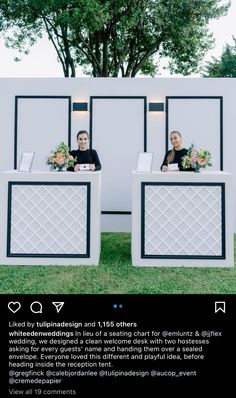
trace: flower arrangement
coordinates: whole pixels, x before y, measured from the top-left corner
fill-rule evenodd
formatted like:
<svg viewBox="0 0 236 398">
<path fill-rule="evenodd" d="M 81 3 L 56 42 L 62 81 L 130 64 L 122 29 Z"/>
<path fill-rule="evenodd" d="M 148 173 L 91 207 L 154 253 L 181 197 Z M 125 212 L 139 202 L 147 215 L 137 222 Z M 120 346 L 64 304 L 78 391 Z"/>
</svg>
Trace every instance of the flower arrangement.
<svg viewBox="0 0 236 398">
<path fill-rule="evenodd" d="M 50 168 L 53 170 L 60 171 L 64 169 L 62 168 L 67 168 L 73 166 L 76 161 L 69 153 L 69 147 L 63 142 L 61 142 L 57 147 L 56 149 L 51 151 L 51 154 L 47 158 L 46 164 L 50 165 Z"/>
<path fill-rule="evenodd" d="M 208 166 L 212 166 L 211 159 L 211 154 L 209 150 L 203 149 L 196 150 L 193 144 L 192 143 L 186 155 L 182 157 L 182 163 L 183 169 L 185 169 L 191 167 L 195 169 L 195 171 L 199 171 L 201 169 L 199 168 L 204 168 Z"/>
</svg>

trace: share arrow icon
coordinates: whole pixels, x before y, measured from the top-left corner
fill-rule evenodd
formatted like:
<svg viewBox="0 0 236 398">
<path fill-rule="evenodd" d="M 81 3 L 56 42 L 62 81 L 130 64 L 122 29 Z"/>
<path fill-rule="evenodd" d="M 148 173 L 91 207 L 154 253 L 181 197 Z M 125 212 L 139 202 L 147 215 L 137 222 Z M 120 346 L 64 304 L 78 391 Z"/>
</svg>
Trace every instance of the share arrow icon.
<svg viewBox="0 0 236 398">
<path fill-rule="evenodd" d="M 64 304 L 64 302 L 53 302 L 52 303 L 55 307 L 58 314 L 62 308 Z"/>
</svg>

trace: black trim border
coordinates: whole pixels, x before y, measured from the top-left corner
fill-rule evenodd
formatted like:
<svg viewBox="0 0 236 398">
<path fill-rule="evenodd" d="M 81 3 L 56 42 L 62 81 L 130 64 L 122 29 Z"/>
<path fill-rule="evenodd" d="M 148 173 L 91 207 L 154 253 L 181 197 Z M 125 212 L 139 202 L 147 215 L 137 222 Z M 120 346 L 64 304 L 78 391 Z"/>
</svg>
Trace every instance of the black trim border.
<svg viewBox="0 0 236 398">
<path fill-rule="evenodd" d="M 165 106 L 166 110 L 166 152 L 168 151 L 169 135 L 169 100 L 174 99 L 204 99 L 216 99 L 220 101 L 220 170 L 223 171 L 223 96 L 166 96 L 166 102 Z"/>
<path fill-rule="evenodd" d="M 210 182 L 206 183 L 202 182 L 197 183 L 191 182 L 141 182 L 141 258 L 144 259 L 205 259 L 226 259 L 226 253 L 225 230 L 225 183 L 220 183 Z M 211 256 L 201 255 L 197 256 L 193 255 L 149 255 L 145 254 L 145 190 L 146 186 L 151 186 L 149 185 L 162 186 L 207 186 L 221 186 L 221 229 L 222 233 L 221 237 L 222 247 L 222 256 Z"/>
<path fill-rule="evenodd" d="M 133 213 L 130 211 L 101 211 L 101 214 L 112 215 L 130 215 Z"/>
<path fill-rule="evenodd" d="M 21 99 L 68 99 L 68 145 L 70 148 L 71 144 L 71 96 L 46 96 L 40 95 L 36 96 L 19 95 L 15 96 L 15 103 L 14 124 L 14 169 L 17 169 L 17 148 L 18 128 L 18 100 Z"/>
<path fill-rule="evenodd" d="M 34 257 L 47 258 L 90 258 L 90 243 L 91 221 L 91 182 L 66 182 L 34 181 L 8 181 L 8 199 L 7 222 L 7 257 L 31 257 L 36 258 Z M 43 254 L 11 253 L 11 223 L 12 201 L 12 187 L 15 185 L 52 185 L 56 186 L 61 185 L 59 186 L 65 185 L 83 186 L 83 185 L 87 187 L 87 220 L 86 253 L 77 255 L 73 254 Z"/>
<path fill-rule="evenodd" d="M 147 96 L 90 96 L 90 129 L 89 127 L 90 135 L 90 145 L 92 149 L 92 138 L 93 122 L 93 118 L 92 120 L 93 114 L 93 100 L 96 99 L 140 99 L 144 100 L 144 147 L 144 152 L 148 151 L 147 150 Z"/>
</svg>

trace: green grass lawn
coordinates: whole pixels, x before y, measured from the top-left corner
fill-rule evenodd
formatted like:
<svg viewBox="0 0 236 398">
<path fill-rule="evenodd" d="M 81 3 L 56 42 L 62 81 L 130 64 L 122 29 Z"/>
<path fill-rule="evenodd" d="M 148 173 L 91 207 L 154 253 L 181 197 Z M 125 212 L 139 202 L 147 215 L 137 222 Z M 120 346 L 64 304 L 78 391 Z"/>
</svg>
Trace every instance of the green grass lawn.
<svg viewBox="0 0 236 398">
<path fill-rule="evenodd" d="M 102 245 L 101 256 L 99 266 L 18 266 L 0 265 L 0 293 L 17 294 L 53 294 L 62 293 L 99 294 L 125 293 L 134 294 L 180 294 L 199 293 L 206 294 L 217 293 L 236 294 L 236 267 L 230 268 L 198 268 L 138 267 L 133 267 L 131 263 L 131 236 L 127 233 L 102 233 Z M 236 234 L 234 248 L 236 253 Z"/>
</svg>

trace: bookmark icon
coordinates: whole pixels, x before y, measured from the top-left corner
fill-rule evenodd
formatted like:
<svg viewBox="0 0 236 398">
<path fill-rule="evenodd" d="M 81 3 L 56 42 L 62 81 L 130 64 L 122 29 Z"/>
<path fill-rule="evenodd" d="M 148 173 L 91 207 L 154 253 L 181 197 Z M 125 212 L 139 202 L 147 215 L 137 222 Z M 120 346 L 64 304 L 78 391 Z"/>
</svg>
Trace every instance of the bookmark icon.
<svg viewBox="0 0 236 398">
<path fill-rule="evenodd" d="M 64 304 L 64 302 L 53 302 L 52 303 L 55 307 L 58 314 L 62 308 Z"/>
<path fill-rule="evenodd" d="M 220 302 L 219 300 L 219 302 L 215 302 L 215 313 L 219 312 L 220 311 L 224 313 L 226 313 L 226 305 L 225 301 Z"/>
</svg>

